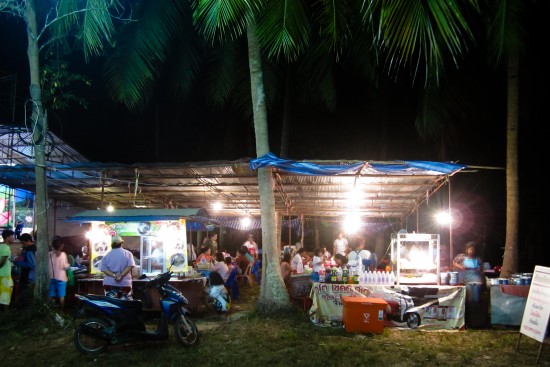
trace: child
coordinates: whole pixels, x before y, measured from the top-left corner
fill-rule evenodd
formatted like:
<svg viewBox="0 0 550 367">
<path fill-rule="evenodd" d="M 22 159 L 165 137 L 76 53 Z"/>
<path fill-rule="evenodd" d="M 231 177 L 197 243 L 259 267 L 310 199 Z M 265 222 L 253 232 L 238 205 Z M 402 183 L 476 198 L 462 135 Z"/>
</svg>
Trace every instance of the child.
<svg viewBox="0 0 550 367">
<path fill-rule="evenodd" d="M 225 312 L 229 311 L 231 304 L 231 298 L 224 284 L 224 281 L 221 275 L 216 271 L 212 271 L 210 274 L 210 286 L 208 292 L 209 302 L 214 308 L 218 312 Z"/>
<path fill-rule="evenodd" d="M 322 248 L 316 248 L 314 252 L 312 263 L 313 273 L 312 271 L 311 280 L 314 282 L 319 282 L 319 272 L 324 269 L 324 260 L 325 262 L 324 252 Z"/>
</svg>

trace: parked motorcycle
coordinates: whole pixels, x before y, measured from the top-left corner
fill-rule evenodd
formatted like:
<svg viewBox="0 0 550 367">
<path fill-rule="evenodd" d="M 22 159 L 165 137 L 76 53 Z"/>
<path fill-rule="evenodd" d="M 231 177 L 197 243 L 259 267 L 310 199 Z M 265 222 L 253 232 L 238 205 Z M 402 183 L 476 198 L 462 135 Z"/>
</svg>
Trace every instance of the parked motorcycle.
<svg viewBox="0 0 550 367">
<path fill-rule="evenodd" d="M 184 347 L 190 347 L 197 344 L 199 340 L 199 334 L 196 324 L 188 317 L 192 315 L 187 308 L 188 301 L 182 293 L 168 283 L 172 274 L 170 270 L 158 275 L 147 283 L 140 291 L 147 292 L 147 288 L 153 287 L 157 288 L 160 298 L 160 310 L 161 316 L 156 331 L 147 331 L 143 319 L 143 305 L 142 301 L 125 300 L 103 296 L 88 294 L 77 294 L 76 296 L 80 301 L 80 308 L 75 316 L 75 319 L 83 315 L 88 317 L 76 327 L 73 340 L 77 350 L 84 354 L 97 354 L 106 350 L 109 345 L 113 345 L 130 342 L 152 340 L 166 340 L 169 336 L 168 323 L 173 325 L 176 340 Z"/>
</svg>

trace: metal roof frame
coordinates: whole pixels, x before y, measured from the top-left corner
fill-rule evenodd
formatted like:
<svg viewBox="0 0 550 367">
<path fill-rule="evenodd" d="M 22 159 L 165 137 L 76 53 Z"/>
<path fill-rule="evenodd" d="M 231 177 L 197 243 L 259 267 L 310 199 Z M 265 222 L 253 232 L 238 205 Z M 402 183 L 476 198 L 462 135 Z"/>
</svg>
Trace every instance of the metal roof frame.
<svg viewBox="0 0 550 367">
<path fill-rule="evenodd" d="M 109 203 L 118 209 L 141 208 L 172 209 L 207 208 L 213 216 L 260 215 L 260 197 L 258 188 L 257 171 L 250 168 L 250 160 L 175 163 L 127 164 L 90 162 L 52 133 L 50 140 L 56 143 L 48 156 L 47 179 L 49 199 L 69 203 L 84 209 L 104 209 Z M 368 169 L 351 174 L 316 176 L 294 173 L 271 167 L 275 193 L 275 209 L 283 215 L 297 215 L 328 217 L 340 216 L 353 211 L 366 219 L 404 219 L 417 210 L 418 206 L 445 185 L 449 177 L 456 173 L 442 174 L 404 171 L 390 174 Z M 35 182 L 31 136 L 19 128 L 0 127 L 0 183 L 15 188 L 35 192 Z M 331 161 L 313 161 L 320 165 L 356 164 L 364 161 L 350 160 L 335 160 Z M 403 161 L 367 161 L 364 165 L 403 165 Z M 362 193 L 360 197 L 351 198 L 348 193 L 354 189 Z M 211 209 L 214 202 L 220 202 L 223 207 L 218 212 Z"/>
</svg>

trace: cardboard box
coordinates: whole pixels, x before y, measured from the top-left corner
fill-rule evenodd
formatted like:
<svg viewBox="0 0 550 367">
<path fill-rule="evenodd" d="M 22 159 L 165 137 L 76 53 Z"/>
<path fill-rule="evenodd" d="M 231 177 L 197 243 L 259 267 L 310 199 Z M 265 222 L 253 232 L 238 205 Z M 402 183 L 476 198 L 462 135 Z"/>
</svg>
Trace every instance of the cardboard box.
<svg viewBox="0 0 550 367">
<path fill-rule="evenodd" d="M 380 298 L 352 297 L 348 296 L 342 296 L 343 308 L 343 322 L 347 332 L 374 333 L 382 333 L 384 329 L 385 310 L 388 304 L 384 299 Z"/>
</svg>

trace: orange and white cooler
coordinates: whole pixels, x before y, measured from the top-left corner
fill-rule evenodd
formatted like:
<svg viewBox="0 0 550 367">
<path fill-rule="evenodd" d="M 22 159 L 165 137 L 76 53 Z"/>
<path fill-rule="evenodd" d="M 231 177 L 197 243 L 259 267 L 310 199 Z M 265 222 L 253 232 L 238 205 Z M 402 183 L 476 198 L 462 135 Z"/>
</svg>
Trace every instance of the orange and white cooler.
<svg viewBox="0 0 550 367">
<path fill-rule="evenodd" d="M 388 304 L 384 299 L 380 298 L 354 297 L 346 296 L 342 296 L 343 308 L 343 322 L 347 332 L 374 333 L 382 333 L 384 329 L 385 311 Z"/>
</svg>

